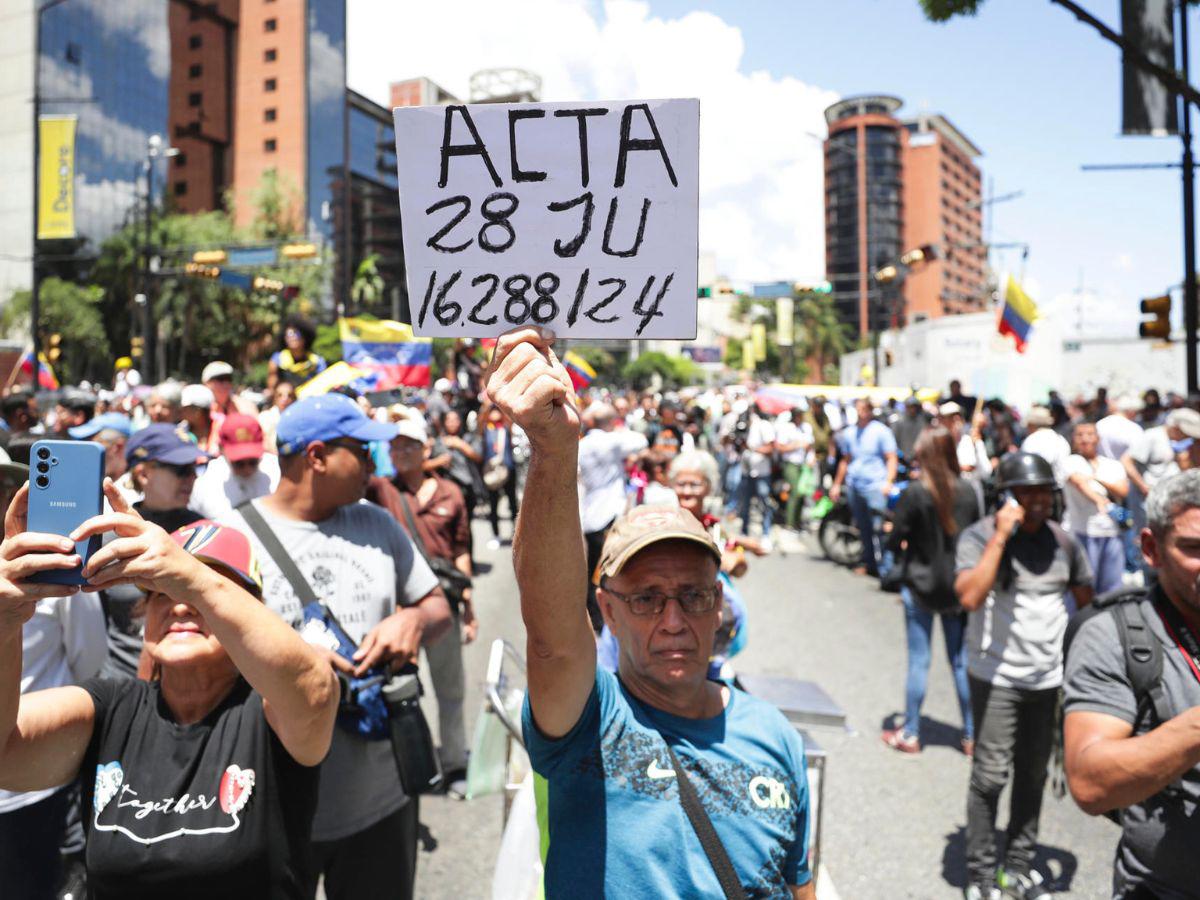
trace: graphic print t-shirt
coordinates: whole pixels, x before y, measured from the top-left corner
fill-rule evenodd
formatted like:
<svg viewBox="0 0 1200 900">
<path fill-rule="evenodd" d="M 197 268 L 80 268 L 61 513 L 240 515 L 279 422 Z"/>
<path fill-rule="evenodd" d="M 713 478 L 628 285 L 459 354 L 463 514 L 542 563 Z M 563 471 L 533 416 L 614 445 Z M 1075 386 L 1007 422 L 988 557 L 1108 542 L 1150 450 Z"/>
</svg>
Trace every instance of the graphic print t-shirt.
<svg viewBox="0 0 1200 900">
<path fill-rule="evenodd" d="M 241 679 L 223 702 L 202 721 L 179 726 L 162 699 L 158 683 L 134 680 L 92 679 L 83 685 L 94 701 L 96 726 L 83 763 L 83 818 L 87 836 L 86 858 L 92 898 L 229 898 L 302 897 L 296 870 L 309 851 L 308 834 L 316 803 L 318 770 L 297 764 L 266 723 L 261 698 Z"/>
<path fill-rule="evenodd" d="M 545 781 L 549 842 L 545 862 L 546 897 L 722 897 L 718 880 L 682 807 L 664 735 L 685 768 L 749 898 L 791 898 L 788 886 L 808 884 L 809 798 L 802 739 L 775 708 L 734 688 L 724 712 L 709 719 L 685 719 L 646 706 L 626 692 L 614 674 L 598 669 L 594 688 L 578 724 L 557 741 L 545 738 L 535 724 L 527 698 L 523 712 L 523 732 L 535 773 Z"/>
<path fill-rule="evenodd" d="M 329 607 L 356 645 L 378 624 L 400 606 L 415 603 L 439 585 L 436 577 L 418 554 L 400 525 L 383 509 L 367 501 L 343 506 L 330 518 L 316 523 L 279 518 L 263 508 L 261 499 L 253 502 L 315 592 Z M 405 804 L 390 740 L 368 740 L 337 726 L 329 754 L 322 765 L 319 800 L 311 838 L 315 841 L 332 841 L 360 832 L 401 808 Z M 236 510 L 218 520 L 244 532 L 253 544 L 260 563 L 266 604 L 296 628 L 302 624 L 302 607 L 291 586 Z"/>
</svg>

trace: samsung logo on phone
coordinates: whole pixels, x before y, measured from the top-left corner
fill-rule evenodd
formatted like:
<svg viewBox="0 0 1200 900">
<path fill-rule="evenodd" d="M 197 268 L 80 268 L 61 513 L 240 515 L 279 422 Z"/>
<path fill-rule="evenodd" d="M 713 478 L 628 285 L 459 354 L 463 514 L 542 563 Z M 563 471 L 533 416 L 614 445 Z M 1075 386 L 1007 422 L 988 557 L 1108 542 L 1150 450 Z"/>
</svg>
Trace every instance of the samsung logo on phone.
<svg viewBox="0 0 1200 900">
<path fill-rule="evenodd" d="M 49 501 L 49 507 L 74 508 L 78 505 L 73 501 Z"/>
</svg>

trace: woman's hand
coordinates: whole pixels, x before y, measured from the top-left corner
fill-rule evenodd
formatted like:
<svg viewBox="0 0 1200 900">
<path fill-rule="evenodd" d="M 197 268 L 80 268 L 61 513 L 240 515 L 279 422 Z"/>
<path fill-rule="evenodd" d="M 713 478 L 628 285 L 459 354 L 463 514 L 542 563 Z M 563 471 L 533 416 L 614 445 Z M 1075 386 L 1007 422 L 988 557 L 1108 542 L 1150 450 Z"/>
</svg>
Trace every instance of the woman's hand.
<svg viewBox="0 0 1200 900">
<path fill-rule="evenodd" d="M 465 593 L 462 601 L 460 617 L 461 625 L 461 639 L 463 644 L 470 644 L 477 638 L 478 630 L 478 622 L 469 593 Z"/>
<path fill-rule="evenodd" d="M 74 541 L 111 531 L 117 536 L 93 554 L 83 571 L 91 590 L 107 589 L 122 584 L 135 584 L 148 592 L 156 592 L 175 597 L 188 595 L 189 579 L 206 567 L 171 538 L 162 528 L 143 519 L 129 504 L 110 479 L 104 480 L 104 492 L 114 512 L 91 518 L 78 527 L 71 537 Z"/>
<path fill-rule="evenodd" d="M 5 517 L 5 539 L 0 545 L 0 632 L 19 628 L 33 616 L 37 602 L 43 599 L 70 596 L 78 591 L 77 586 L 33 583 L 25 580 L 37 572 L 70 569 L 80 564 L 80 559 L 71 540 L 59 535 L 26 532 L 29 487 L 26 483 L 14 496 Z"/>
</svg>

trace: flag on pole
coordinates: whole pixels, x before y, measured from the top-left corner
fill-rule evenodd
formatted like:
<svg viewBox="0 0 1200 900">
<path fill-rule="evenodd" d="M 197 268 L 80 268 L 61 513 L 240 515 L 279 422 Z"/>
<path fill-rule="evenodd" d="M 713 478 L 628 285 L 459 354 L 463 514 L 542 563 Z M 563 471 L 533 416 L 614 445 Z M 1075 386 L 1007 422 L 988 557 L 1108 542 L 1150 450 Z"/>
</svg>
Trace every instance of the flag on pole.
<svg viewBox="0 0 1200 900">
<path fill-rule="evenodd" d="M 1033 324 L 1039 316 L 1038 307 L 1011 275 L 1007 279 L 1004 304 L 998 322 L 999 334 L 1013 337 L 1017 353 L 1024 353 Z"/>
<path fill-rule="evenodd" d="M 351 365 L 374 376 L 370 389 L 382 391 L 401 386 L 428 387 L 430 383 L 430 368 L 432 360 L 432 343 L 430 338 L 416 338 L 410 325 L 388 320 L 375 320 L 359 318 L 343 318 L 338 321 L 344 360 Z"/>
<path fill-rule="evenodd" d="M 596 372 L 585 359 L 574 351 L 568 351 L 563 358 L 563 363 L 567 370 L 575 391 L 580 391 L 589 386 L 596 376 Z"/>
<path fill-rule="evenodd" d="M 38 353 L 39 364 L 38 387 L 47 390 L 56 390 L 60 387 L 60 383 L 44 353 Z M 19 369 L 24 374 L 32 377 L 33 365 L 32 349 L 26 349 L 19 361 Z"/>
</svg>

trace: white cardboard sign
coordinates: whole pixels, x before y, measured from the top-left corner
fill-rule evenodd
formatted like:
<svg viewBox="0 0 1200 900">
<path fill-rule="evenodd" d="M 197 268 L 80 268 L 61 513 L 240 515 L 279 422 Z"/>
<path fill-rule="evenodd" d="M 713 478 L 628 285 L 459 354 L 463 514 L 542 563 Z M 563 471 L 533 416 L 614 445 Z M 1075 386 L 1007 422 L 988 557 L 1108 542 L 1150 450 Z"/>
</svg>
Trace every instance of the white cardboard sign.
<svg viewBox="0 0 1200 900">
<path fill-rule="evenodd" d="M 494 104 L 396 108 L 394 114 L 404 249 L 414 332 L 420 336 L 491 337 L 520 324 L 542 324 L 564 337 L 694 339 L 696 332 L 699 103 L 696 99 L 615 102 Z"/>
</svg>

